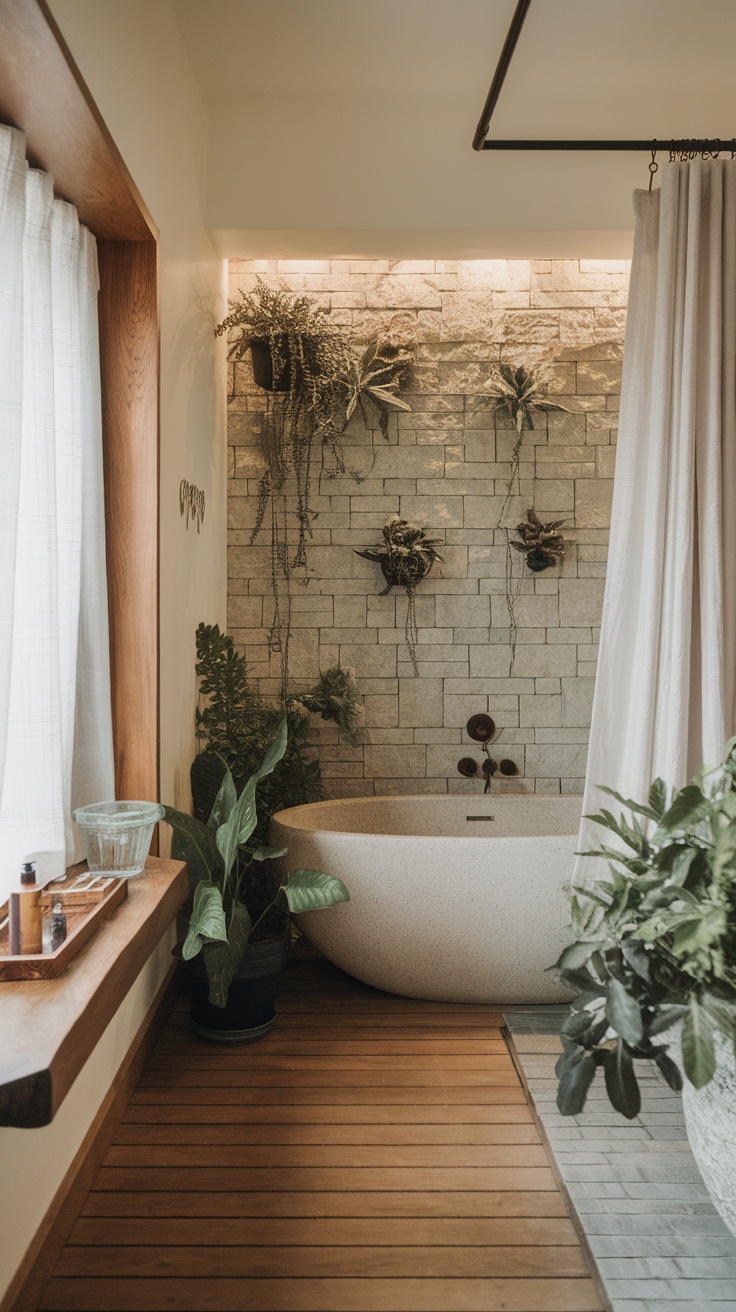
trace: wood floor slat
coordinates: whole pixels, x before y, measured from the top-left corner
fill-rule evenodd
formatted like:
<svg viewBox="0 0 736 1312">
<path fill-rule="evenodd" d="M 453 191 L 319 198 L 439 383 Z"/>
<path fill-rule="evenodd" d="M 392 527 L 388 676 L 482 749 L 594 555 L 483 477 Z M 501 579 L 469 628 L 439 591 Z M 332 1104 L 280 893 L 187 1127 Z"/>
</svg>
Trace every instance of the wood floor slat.
<svg viewBox="0 0 736 1312">
<path fill-rule="evenodd" d="M 396 1087 L 392 1086 L 369 1087 L 333 1083 L 327 1086 L 310 1087 L 301 1082 L 299 1087 L 278 1087 L 278 1101 L 285 1106 L 291 1104 L 303 1105 L 312 1104 L 339 1107 L 347 1105 L 399 1104 L 414 1107 L 426 1104 L 440 1104 L 447 1107 L 457 1104 L 515 1104 L 527 1106 L 521 1084 L 494 1086 L 480 1084 L 469 1087 L 457 1085 L 449 1088 L 445 1085 Z M 270 1096 L 263 1087 L 211 1085 L 171 1087 L 144 1087 L 140 1084 L 131 1100 L 132 1104 L 148 1103 L 155 1104 L 172 1103 L 177 1106 L 197 1104 L 218 1104 L 233 1105 L 261 1104 Z"/>
<path fill-rule="evenodd" d="M 209 1192 L 117 1190 L 111 1192 L 91 1191 L 82 1210 L 82 1216 L 168 1218 L 185 1217 L 328 1218 L 332 1217 L 377 1218 L 473 1218 L 506 1217 L 512 1218 L 567 1217 L 564 1200 L 557 1191 L 404 1191 L 334 1192 L 322 1190 L 293 1192 L 225 1191 Z"/>
<path fill-rule="evenodd" d="M 523 1098 L 501 1102 L 449 1104 L 445 1102 L 400 1104 L 391 1102 L 325 1104 L 304 1102 L 235 1104 L 234 1100 L 224 1104 L 196 1102 L 189 1098 L 174 1102 L 169 1098 L 161 1102 L 140 1101 L 129 1104 L 124 1119 L 125 1123 L 175 1124 L 280 1125 L 415 1125 L 460 1126 L 478 1124 L 497 1125 L 528 1125 L 533 1123 L 532 1115 Z"/>
<path fill-rule="evenodd" d="M 502 1017 L 497 1007 L 417 1001 L 381 994 L 304 952 L 287 967 L 275 1031 L 255 1047 L 222 1050 L 193 1037 L 183 1005 L 172 1014 L 124 1115 L 39 1306 L 39 1312 L 600 1312 L 601 1304 L 501 1031 Z"/>
<path fill-rule="evenodd" d="M 355 1168 L 436 1168 L 544 1168 L 550 1165 L 542 1145 L 436 1145 L 290 1144 L 288 1155 L 290 1169 Z M 253 1168 L 282 1169 L 284 1154 L 282 1145 L 203 1145 L 178 1143 L 162 1145 L 113 1145 L 106 1155 L 104 1167 L 183 1168 Z"/>
<path fill-rule="evenodd" d="M 59 1277 L 136 1277 L 140 1279 L 168 1277 L 202 1278 L 209 1277 L 252 1278 L 353 1276 L 357 1270 L 369 1272 L 373 1278 L 384 1277 L 482 1278 L 502 1276 L 513 1270 L 515 1278 L 538 1277 L 585 1276 L 587 1272 L 579 1246 L 411 1246 L 353 1247 L 341 1245 L 279 1246 L 275 1251 L 268 1246 L 208 1245 L 186 1246 L 66 1246 L 55 1273 Z"/>
<path fill-rule="evenodd" d="M 487 1246 L 578 1245 L 577 1236 L 571 1221 L 565 1217 L 421 1218 L 365 1218 L 343 1217 L 338 1226 L 329 1218 L 213 1217 L 151 1218 L 147 1216 L 119 1218 L 112 1229 L 107 1217 L 83 1217 L 78 1220 L 69 1238 L 70 1245 L 130 1245 L 164 1246 L 191 1245 L 261 1245 L 271 1247 L 312 1245 L 327 1246 L 421 1246 L 476 1245 Z"/>
<path fill-rule="evenodd" d="M 453 1071 L 489 1073 L 514 1070 L 508 1052 L 468 1054 L 415 1054 L 406 1050 L 372 1056 L 356 1054 L 285 1054 L 274 1048 L 257 1053 L 224 1053 L 221 1059 L 211 1052 L 180 1057 L 174 1062 L 168 1057 L 154 1056 L 147 1066 L 148 1075 L 168 1074 L 175 1065 L 177 1072 L 210 1074 L 231 1073 L 241 1078 L 257 1073 L 359 1071 L 362 1077 L 366 1072 L 427 1071 L 441 1073 L 446 1071 L 450 1062 Z"/>
<path fill-rule="evenodd" d="M 186 1069 L 148 1070 L 139 1083 L 141 1089 L 163 1088 L 232 1087 L 241 1088 L 245 1082 L 251 1088 L 293 1088 L 297 1082 L 300 1089 L 326 1087 L 334 1090 L 336 1070 L 342 1070 L 349 1076 L 348 1085 L 373 1088 L 406 1086 L 449 1087 L 453 1085 L 486 1087 L 493 1086 L 519 1087 L 518 1077 L 510 1059 L 498 1059 L 498 1066 L 487 1069 L 457 1069 L 456 1064 L 431 1068 L 410 1066 L 407 1058 L 405 1067 L 398 1064 L 381 1069 L 362 1068 L 354 1063 L 359 1059 L 354 1059 L 350 1067 L 312 1069 L 291 1065 L 282 1070 L 272 1068 L 237 1070 L 213 1067 L 202 1071 L 191 1071 Z"/>
<path fill-rule="evenodd" d="M 488 1167 L 375 1168 L 365 1167 L 343 1168 L 295 1167 L 281 1165 L 261 1168 L 203 1167 L 101 1167 L 94 1187 L 106 1190 L 189 1190 L 206 1191 L 219 1190 L 345 1190 L 349 1191 L 434 1189 L 441 1190 L 539 1190 L 556 1188 L 554 1176 L 550 1168 Z"/>
<path fill-rule="evenodd" d="M 598 1312 L 603 1307 L 590 1278 L 532 1279 L 387 1279 L 358 1277 L 329 1279 L 212 1279 L 194 1280 L 178 1278 L 143 1281 L 136 1279 L 51 1279 L 38 1312 L 185 1312 Z"/>
<path fill-rule="evenodd" d="M 490 1125 L 486 1124 L 330 1124 L 213 1124 L 196 1122 L 189 1124 L 185 1137 L 179 1124 L 153 1124 L 127 1123 L 119 1125 L 114 1142 L 119 1145 L 179 1145 L 184 1137 L 189 1145 L 368 1145 L 472 1145 L 476 1146 L 538 1144 L 540 1135 L 533 1124 Z"/>
</svg>

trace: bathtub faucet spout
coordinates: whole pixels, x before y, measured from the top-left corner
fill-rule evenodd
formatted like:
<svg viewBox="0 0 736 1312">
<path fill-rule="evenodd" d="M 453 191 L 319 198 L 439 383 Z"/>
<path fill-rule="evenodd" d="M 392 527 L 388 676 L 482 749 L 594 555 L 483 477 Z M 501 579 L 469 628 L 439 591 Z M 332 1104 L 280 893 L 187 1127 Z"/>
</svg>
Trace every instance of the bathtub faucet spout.
<svg viewBox="0 0 736 1312">
<path fill-rule="evenodd" d="M 484 794 L 490 792 L 491 788 L 491 780 L 497 769 L 497 763 L 488 754 L 482 765 L 482 771 L 485 778 Z"/>
</svg>

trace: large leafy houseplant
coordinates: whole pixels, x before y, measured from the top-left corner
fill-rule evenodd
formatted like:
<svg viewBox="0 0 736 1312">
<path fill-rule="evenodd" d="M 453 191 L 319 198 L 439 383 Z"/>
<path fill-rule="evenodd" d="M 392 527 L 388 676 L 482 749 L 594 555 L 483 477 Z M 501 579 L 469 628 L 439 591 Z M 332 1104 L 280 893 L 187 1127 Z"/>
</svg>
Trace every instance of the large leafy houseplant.
<svg viewBox="0 0 736 1312">
<path fill-rule="evenodd" d="M 579 1114 L 597 1070 L 603 1069 L 607 1094 L 614 1108 L 629 1119 L 639 1114 L 641 1099 L 634 1063 L 637 1058 L 653 1061 L 673 1090 L 682 1088 L 681 1068 L 696 1091 L 709 1084 L 715 1073 L 719 1053 L 734 1051 L 736 1033 L 736 739 L 732 739 L 722 765 L 703 768 L 687 786 L 670 797 L 662 779 L 654 781 L 646 805 L 628 800 L 605 788 L 630 814 L 617 818 L 607 809 L 592 818 L 614 837 L 593 853 L 609 861 L 610 878 L 574 891 L 571 900 L 574 943 L 563 952 L 556 966 L 564 983 L 579 995 L 562 1029 L 563 1052 L 556 1066 L 559 1080 L 558 1107 L 563 1114 Z"/>
<path fill-rule="evenodd" d="M 257 788 L 270 775 L 284 755 L 287 743 L 287 720 L 283 716 L 274 739 L 258 767 L 238 794 L 230 769 L 226 767 L 207 823 L 170 807 L 165 807 L 165 819 L 173 828 L 172 856 L 187 862 L 193 898 L 188 930 L 181 952 L 186 962 L 200 955 L 209 981 L 209 1002 L 218 1007 L 226 1006 L 229 990 L 253 933 L 277 910 L 296 912 L 325 908 L 350 897 L 342 881 L 323 872 L 303 868 L 289 873 L 286 882 L 271 888 L 267 904 L 254 916 L 244 885 L 244 871 L 254 863 L 259 866 L 285 854 L 287 849 L 274 849 L 253 839 L 258 826 Z"/>
</svg>

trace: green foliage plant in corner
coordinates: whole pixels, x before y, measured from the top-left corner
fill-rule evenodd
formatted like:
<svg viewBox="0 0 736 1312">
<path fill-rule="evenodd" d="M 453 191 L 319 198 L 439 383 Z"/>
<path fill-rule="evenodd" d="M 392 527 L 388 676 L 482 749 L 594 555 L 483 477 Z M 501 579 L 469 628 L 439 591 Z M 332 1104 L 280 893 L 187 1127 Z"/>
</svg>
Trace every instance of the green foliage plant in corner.
<svg viewBox="0 0 736 1312">
<path fill-rule="evenodd" d="M 673 1090 L 682 1088 L 681 1068 L 696 1090 L 705 1087 L 715 1075 L 718 1047 L 728 1055 L 736 1038 L 736 739 L 730 741 L 719 767 L 704 766 L 687 786 L 670 796 L 662 779 L 654 781 L 646 805 L 625 799 L 605 788 L 629 813 L 617 818 L 607 809 L 592 818 L 613 837 L 591 854 L 608 860 L 610 877 L 588 888 L 575 888 L 570 901 L 575 942 L 563 952 L 556 966 L 563 982 L 578 994 L 562 1030 L 563 1052 L 557 1063 L 559 1111 L 568 1116 L 580 1113 L 598 1069 L 602 1069 L 609 1100 L 615 1109 L 630 1120 L 639 1113 L 641 1101 L 634 1060 L 652 1060 Z"/>
<path fill-rule="evenodd" d="M 261 864 L 285 855 L 287 849 L 275 849 L 253 841 L 258 826 L 257 789 L 283 758 L 287 743 L 287 722 L 284 716 L 262 761 L 238 794 L 230 769 L 226 767 L 207 823 L 170 807 L 165 807 L 165 819 L 173 828 L 172 856 L 188 863 L 193 899 L 187 934 L 181 951 L 186 962 L 201 954 L 209 985 L 209 1002 L 218 1007 L 226 1006 L 229 987 L 236 974 L 252 934 L 276 910 L 296 912 L 321 909 L 349 899 L 349 893 L 341 880 L 323 872 L 303 868 L 289 873 L 286 882 L 277 886 L 270 902 L 255 918 L 243 887 L 243 869 L 251 863 Z"/>
</svg>

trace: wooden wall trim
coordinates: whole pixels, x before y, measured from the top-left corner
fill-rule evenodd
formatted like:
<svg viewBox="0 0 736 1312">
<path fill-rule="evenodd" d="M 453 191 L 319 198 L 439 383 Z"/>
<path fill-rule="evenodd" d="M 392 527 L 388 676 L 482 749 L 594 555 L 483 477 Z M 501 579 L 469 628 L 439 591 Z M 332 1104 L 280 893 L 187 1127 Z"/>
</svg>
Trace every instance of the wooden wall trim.
<svg viewBox="0 0 736 1312">
<path fill-rule="evenodd" d="M 180 991 L 175 961 L 170 968 L 139 1029 L 99 1109 L 9 1287 L 0 1304 L 0 1312 L 35 1312 L 46 1284 L 50 1278 L 96 1174 L 109 1148 L 117 1128 L 166 1018 Z"/>
<path fill-rule="evenodd" d="M 0 118 L 25 132 L 30 162 L 54 175 L 56 193 L 76 206 L 81 219 L 98 237 L 142 241 L 157 239 L 158 231 L 76 65 L 45 0 L 0 0 Z"/>
<path fill-rule="evenodd" d="M 158 521 L 159 482 L 158 417 L 158 325 L 156 244 L 102 240 L 97 243 L 101 285 L 99 302 L 105 480 L 107 557 L 116 795 L 119 799 L 156 800 L 159 794 L 158 747 L 159 690 Z"/>
</svg>

